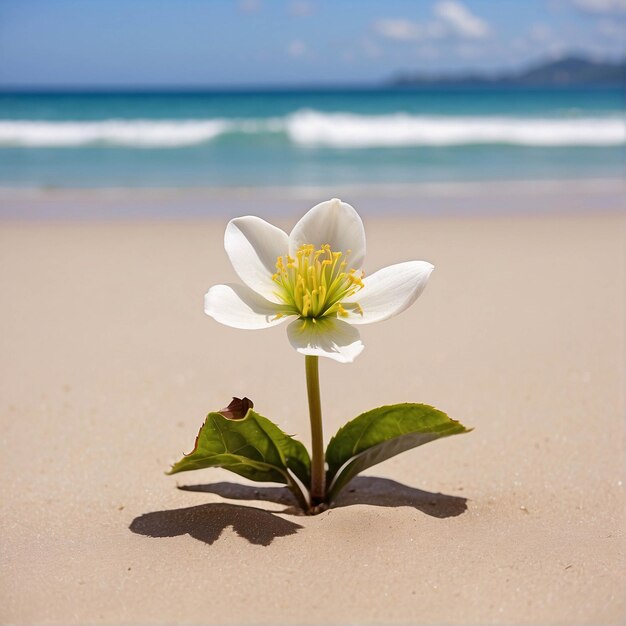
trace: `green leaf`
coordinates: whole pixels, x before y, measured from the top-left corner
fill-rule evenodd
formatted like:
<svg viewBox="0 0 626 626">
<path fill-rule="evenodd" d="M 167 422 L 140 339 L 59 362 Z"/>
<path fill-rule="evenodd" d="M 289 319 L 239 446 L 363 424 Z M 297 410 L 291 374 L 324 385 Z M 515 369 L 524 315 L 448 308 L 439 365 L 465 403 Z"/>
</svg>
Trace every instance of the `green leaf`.
<svg viewBox="0 0 626 626">
<path fill-rule="evenodd" d="M 328 464 L 327 483 L 329 487 L 328 498 L 330 502 L 348 482 L 363 470 L 405 451 L 436 439 L 471 431 L 457 421 L 451 419 L 444 413 L 430 406 L 422 404 L 404 403 L 377 408 L 362 414 L 342 427 L 331 440 L 326 451 L 326 460 Z"/>
<path fill-rule="evenodd" d="M 289 436 L 269 420 L 250 409 L 242 419 L 230 419 L 218 412 L 209 413 L 197 436 L 193 451 L 174 464 L 168 474 L 211 467 L 221 467 L 253 481 L 282 483 L 288 485 L 296 495 L 302 504 L 303 494 L 289 473 L 289 469 L 307 487 L 310 483 L 310 457 L 303 444 Z"/>
</svg>

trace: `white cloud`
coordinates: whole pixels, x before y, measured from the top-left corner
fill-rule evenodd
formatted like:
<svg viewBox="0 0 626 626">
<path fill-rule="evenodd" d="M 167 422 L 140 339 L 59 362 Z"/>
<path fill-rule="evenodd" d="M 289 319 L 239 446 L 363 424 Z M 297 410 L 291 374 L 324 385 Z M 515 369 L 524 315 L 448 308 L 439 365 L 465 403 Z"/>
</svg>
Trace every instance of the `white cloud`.
<svg viewBox="0 0 626 626">
<path fill-rule="evenodd" d="M 452 34 L 449 29 L 444 22 L 438 21 L 432 21 L 427 23 L 425 29 L 428 39 L 433 40 L 439 39 L 443 38 Z"/>
<path fill-rule="evenodd" d="M 532 41 L 540 43 L 546 42 L 552 40 L 552 30 L 547 24 L 543 23 L 534 23 L 531 27 L 529 33 L 529 37 Z"/>
<path fill-rule="evenodd" d="M 534 22 L 525 34 L 521 34 L 507 41 L 508 52 L 513 51 L 526 55 L 530 55 L 536 56 L 544 54 L 549 54 L 553 48 L 556 41 L 556 36 L 550 26 L 541 22 Z M 564 45 L 559 43 L 559 49 Z M 505 55 L 507 51 L 502 51 Z"/>
<path fill-rule="evenodd" d="M 427 44 L 418 47 L 415 52 L 417 57 L 426 60 L 433 60 L 441 58 L 441 50 L 436 46 L 431 44 Z"/>
<path fill-rule="evenodd" d="M 374 24 L 374 30 L 380 35 L 388 39 L 404 41 L 418 39 L 422 33 L 422 27 L 417 23 L 404 19 L 397 19 L 390 18 L 378 20 Z"/>
<path fill-rule="evenodd" d="M 622 13 L 626 13 L 626 0 L 572 0 L 574 6 L 583 11 L 590 13 L 601 14 Z"/>
<path fill-rule="evenodd" d="M 291 57 L 301 57 L 306 54 L 307 50 L 307 46 L 303 41 L 299 40 L 294 40 L 288 45 L 287 52 Z"/>
<path fill-rule="evenodd" d="M 456 48 L 456 53 L 459 58 L 466 60 L 472 60 L 478 58 L 482 56 L 482 50 L 476 46 L 471 44 L 459 44 Z"/>
<path fill-rule="evenodd" d="M 560 41 L 555 41 L 550 44 L 544 52 L 544 54 L 552 60 L 559 60 L 566 57 L 568 53 L 569 47 L 564 43 Z"/>
<path fill-rule="evenodd" d="M 625 26 L 626 26 L 622 20 L 615 21 L 607 19 L 601 19 L 597 25 L 597 30 L 602 37 L 613 38 L 623 40 L 625 36 Z"/>
<path fill-rule="evenodd" d="M 527 52 L 529 47 L 529 41 L 524 37 L 514 37 L 513 39 L 509 40 L 508 45 L 509 49 L 519 52 Z"/>
<path fill-rule="evenodd" d="M 306 0 L 293 0 L 288 7 L 288 11 L 290 15 L 297 17 L 304 17 L 310 15 L 314 10 L 314 5 L 310 2 Z"/>
<path fill-rule="evenodd" d="M 471 39 L 480 39 L 484 38 L 488 35 L 490 30 L 488 24 L 483 20 L 469 11 L 467 7 L 461 3 L 455 0 L 441 0 L 434 6 L 434 12 L 443 22 L 447 26 L 458 36 Z"/>
<path fill-rule="evenodd" d="M 352 63 L 355 59 L 356 57 L 354 51 L 350 50 L 346 50 L 342 52 L 341 56 L 343 60 L 347 63 Z"/>
<path fill-rule="evenodd" d="M 373 25 L 374 31 L 379 35 L 385 38 L 398 41 L 430 41 L 447 38 L 466 40 L 473 40 L 484 39 L 490 32 L 490 27 L 485 21 L 471 13 L 464 5 L 455 0 L 439 0 L 434 7 L 435 18 L 423 23 L 401 18 L 388 18 L 377 20 Z"/>
<path fill-rule="evenodd" d="M 365 56 L 372 59 L 379 58 L 383 55 L 383 51 L 381 47 L 376 44 L 368 39 L 363 42 L 363 49 Z"/>
<path fill-rule="evenodd" d="M 254 13 L 260 11 L 261 7 L 261 0 L 240 0 L 238 4 L 238 8 L 240 12 L 247 13 Z"/>
</svg>

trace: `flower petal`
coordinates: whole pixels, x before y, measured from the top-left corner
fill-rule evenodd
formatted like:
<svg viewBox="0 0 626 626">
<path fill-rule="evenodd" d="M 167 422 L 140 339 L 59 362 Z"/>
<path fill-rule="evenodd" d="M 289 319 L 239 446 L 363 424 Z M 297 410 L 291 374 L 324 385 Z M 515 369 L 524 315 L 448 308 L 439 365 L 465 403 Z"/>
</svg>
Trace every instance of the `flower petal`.
<svg viewBox="0 0 626 626">
<path fill-rule="evenodd" d="M 364 287 L 345 301 L 349 303 L 358 303 L 363 311 L 362 315 L 352 312 L 346 321 L 352 324 L 366 324 L 385 320 L 400 313 L 414 303 L 425 287 L 434 266 L 426 261 L 411 261 L 393 265 L 386 267 L 363 279 Z"/>
<path fill-rule="evenodd" d="M 364 348 L 358 330 L 345 322 L 333 317 L 324 317 L 313 320 L 309 318 L 300 318 L 291 322 L 287 328 L 288 338 L 293 347 L 301 354 L 308 355 L 327 357 L 342 363 L 352 362 L 361 352 Z"/>
<path fill-rule="evenodd" d="M 360 217 L 353 207 L 337 199 L 333 199 L 314 206 L 300 219 L 291 232 L 289 239 L 290 254 L 294 256 L 298 248 L 304 244 L 312 244 L 317 248 L 328 243 L 333 251 L 346 253 L 350 249 L 351 253 L 348 262 L 349 268 L 360 269 L 363 264 L 366 247 L 364 226 Z"/>
<path fill-rule="evenodd" d="M 271 278 L 276 270 L 277 257 L 287 255 L 289 248 L 289 239 L 285 232 L 262 219 L 254 216 L 246 216 L 232 219 L 227 226 L 224 241 L 225 249 L 237 274 L 246 285 L 272 302 L 280 302 L 275 293 L 277 285 Z"/>
<path fill-rule="evenodd" d="M 281 311 L 281 306 L 268 301 L 247 286 L 235 284 L 215 285 L 205 294 L 204 307 L 205 313 L 221 323 L 238 329 L 263 329 L 279 324 L 284 321 L 285 317 L 276 317 Z"/>
</svg>

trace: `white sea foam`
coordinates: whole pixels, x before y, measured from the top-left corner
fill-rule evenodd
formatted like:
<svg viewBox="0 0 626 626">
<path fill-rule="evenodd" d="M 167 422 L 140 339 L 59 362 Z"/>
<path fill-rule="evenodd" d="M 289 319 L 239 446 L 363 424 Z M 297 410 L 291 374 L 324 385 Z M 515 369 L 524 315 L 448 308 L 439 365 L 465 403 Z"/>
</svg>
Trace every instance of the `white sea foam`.
<svg viewBox="0 0 626 626">
<path fill-rule="evenodd" d="M 299 111 L 282 118 L 240 120 L 219 118 L 199 120 L 148 120 L 50 121 L 0 120 L 0 146 L 41 147 L 80 147 L 90 145 L 110 145 L 133 148 L 173 148 L 208 143 L 225 134 L 241 134 L 251 137 L 268 133 L 281 134 L 297 145 L 356 149 L 361 148 L 414 146 L 450 146 L 480 144 L 504 144 L 528 146 L 617 146 L 625 144 L 626 126 L 624 120 L 617 117 L 528 118 L 474 116 L 426 116 L 401 113 L 369 116 L 349 113 L 327 113 L 309 110 Z"/>
<path fill-rule="evenodd" d="M 226 120 L 211 119 L 205 120 L 114 120 L 73 122 L 65 121 L 0 121 L 0 146 L 42 147 L 80 147 L 93 144 L 101 144 L 143 148 L 188 146 L 210 141 L 228 129 L 229 124 Z"/>
<path fill-rule="evenodd" d="M 624 144 L 626 129 L 624 121 L 618 118 L 585 118 L 557 119 L 539 118 L 418 116 L 400 113 L 391 115 L 367 116 L 342 113 L 323 114 L 315 111 L 303 111 L 292 115 L 288 123 L 288 134 L 298 144 L 353 148 L 412 146 L 446 146 L 480 144 L 508 144 L 530 146 L 607 146 Z"/>
</svg>

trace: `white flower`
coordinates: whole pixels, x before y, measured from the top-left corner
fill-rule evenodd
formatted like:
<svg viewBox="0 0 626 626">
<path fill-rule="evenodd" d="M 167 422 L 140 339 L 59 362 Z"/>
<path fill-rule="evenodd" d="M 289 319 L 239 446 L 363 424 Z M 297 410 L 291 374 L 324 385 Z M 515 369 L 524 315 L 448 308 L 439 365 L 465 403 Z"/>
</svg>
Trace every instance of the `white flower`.
<svg viewBox="0 0 626 626">
<path fill-rule="evenodd" d="M 353 207 L 335 198 L 315 206 L 303 216 L 288 235 L 282 230 L 255 216 L 236 217 L 227 224 L 224 245 L 233 267 L 244 284 L 217 285 L 210 288 L 205 297 L 204 309 L 206 313 L 222 324 L 241 329 L 263 329 L 279 324 L 292 316 L 296 317 L 286 328 L 292 347 L 302 354 L 328 357 L 340 362 L 352 362 L 364 348 L 356 325 L 382 321 L 400 313 L 410 306 L 422 292 L 434 266 L 424 261 L 411 261 L 389 266 L 365 277 L 361 269 L 365 258 L 365 234 L 362 220 Z"/>
</svg>

